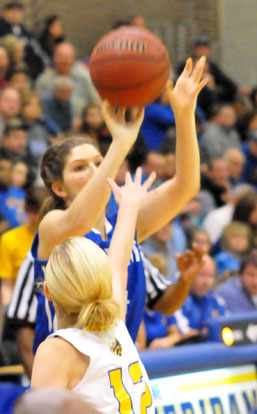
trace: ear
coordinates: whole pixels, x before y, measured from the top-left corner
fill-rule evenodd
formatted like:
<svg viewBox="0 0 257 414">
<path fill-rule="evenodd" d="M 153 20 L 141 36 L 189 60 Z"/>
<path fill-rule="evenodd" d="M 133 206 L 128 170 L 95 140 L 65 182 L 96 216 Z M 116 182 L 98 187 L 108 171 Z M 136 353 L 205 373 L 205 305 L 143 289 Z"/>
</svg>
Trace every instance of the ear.
<svg viewBox="0 0 257 414">
<path fill-rule="evenodd" d="M 48 289 L 48 287 L 45 281 L 43 287 L 44 292 L 44 296 L 45 296 L 47 300 L 52 301 L 53 301 L 53 298 Z"/>
<path fill-rule="evenodd" d="M 67 192 L 66 192 L 64 184 L 60 181 L 54 181 L 52 184 L 52 191 L 59 197 L 65 199 L 67 196 Z"/>
</svg>

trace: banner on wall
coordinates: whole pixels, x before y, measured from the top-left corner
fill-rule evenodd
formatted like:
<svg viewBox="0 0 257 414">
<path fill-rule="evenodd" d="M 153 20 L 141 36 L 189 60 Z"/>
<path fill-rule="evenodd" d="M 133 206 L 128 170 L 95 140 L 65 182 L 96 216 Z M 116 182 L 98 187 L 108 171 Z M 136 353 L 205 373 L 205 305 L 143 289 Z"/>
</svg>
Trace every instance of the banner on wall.
<svg viewBox="0 0 257 414">
<path fill-rule="evenodd" d="M 245 366 L 217 369 L 209 370 L 166 377 L 151 380 L 151 384 L 156 410 L 156 414 L 257 414 L 257 378 L 256 367 L 253 363 Z"/>
</svg>

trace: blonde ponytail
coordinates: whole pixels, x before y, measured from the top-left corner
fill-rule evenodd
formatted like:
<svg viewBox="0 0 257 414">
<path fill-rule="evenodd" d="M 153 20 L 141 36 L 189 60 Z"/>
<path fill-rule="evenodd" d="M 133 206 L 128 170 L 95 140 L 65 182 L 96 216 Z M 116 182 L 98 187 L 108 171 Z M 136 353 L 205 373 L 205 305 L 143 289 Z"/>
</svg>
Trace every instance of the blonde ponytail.
<svg viewBox="0 0 257 414">
<path fill-rule="evenodd" d="M 112 299 L 96 299 L 90 303 L 83 305 L 80 312 L 78 316 L 78 320 L 76 326 L 85 330 L 90 331 L 104 331 L 109 329 L 113 327 L 116 321 L 117 315 L 119 312 L 119 305 Z"/>
<path fill-rule="evenodd" d="M 72 315 L 73 321 L 75 326 L 88 331 L 105 331 L 111 328 L 115 324 L 116 320 L 120 315 L 120 309 L 118 304 L 113 300 L 112 285 L 112 274 L 109 259 L 103 250 L 93 242 L 83 237 L 72 237 L 55 247 L 49 259 L 46 269 L 46 281 L 49 291 L 57 305 L 68 315 Z"/>
</svg>

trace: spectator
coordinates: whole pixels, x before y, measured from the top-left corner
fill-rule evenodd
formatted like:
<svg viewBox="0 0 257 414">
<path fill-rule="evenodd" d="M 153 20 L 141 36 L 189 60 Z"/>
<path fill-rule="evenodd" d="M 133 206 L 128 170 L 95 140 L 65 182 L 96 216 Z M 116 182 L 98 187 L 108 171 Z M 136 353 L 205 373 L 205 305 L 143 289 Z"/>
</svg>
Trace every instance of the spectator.
<svg viewBox="0 0 257 414">
<path fill-rule="evenodd" d="M 12 70 L 8 75 L 8 85 L 16 89 L 21 95 L 21 96 L 25 93 L 30 90 L 30 79 L 26 71 L 22 69 Z"/>
<path fill-rule="evenodd" d="M 10 119 L 19 115 L 21 108 L 21 98 L 19 93 L 15 88 L 11 87 L 7 87 L 2 90 L 0 97 L 0 138 L 2 137 L 6 122 Z"/>
<path fill-rule="evenodd" d="M 25 202 L 25 210 L 27 217 L 25 223 L 21 226 L 15 228 L 4 233 L 1 238 L 0 251 L 0 267 L 1 289 L 2 305 L 8 305 L 12 294 L 14 285 L 18 272 L 20 266 L 30 248 L 38 226 L 39 220 L 39 211 L 48 193 L 46 189 L 38 187 L 39 188 L 32 188 L 27 191 Z"/>
<path fill-rule="evenodd" d="M 201 217 L 205 217 L 210 211 L 225 204 L 229 200 L 230 196 L 230 186 L 229 181 L 227 161 L 223 158 L 215 158 L 210 160 L 208 164 L 208 168 L 206 172 L 202 174 L 201 185 L 200 197 L 201 211 Z"/>
<path fill-rule="evenodd" d="M 27 126 L 22 119 L 17 117 L 9 120 L 5 127 L 2 139 L 2 144 L 0 148 L 0 153 L 9 157 L 14 161 L 21 158 L 25 161 L 30 168 L 36 170 L 37 166 L 35 158 L 31 154 L 27 144 Z"/>
<path fill-rule="evenodd" d="M 240 184 L 234 188 L 232 192 L 232 196 L 228 203 L 221 207 L 215 209 L 211 211 L 206 217 L 203 222 L 203 227 L 208 233 L 212 244 L 214 245 L 217 243 L 221 236 L 225 227 L 232 221 L 235 208 L 238 202 L 239 204 L 240 199 L 250 194 L 255 194 L 255 191 L 253 187 L 247 184 Z M 235 221 L 239 218 L 234 218 Z"/>
<path fill-rule="evenodd" d="M 128 23 L 129 24 L 132 26 L 141 27 L 141 28 L 145 28 L 146 26 L 145 18 L 143 16 L 139 15 L 135 15 L 131 17 L 130 16 Z"/>
<path fill-rule="evenodd" d="M 257 86 L 256 86 L 254 87 L 253 88 L 251 92 L 250 97 L 250 98 L 253 108 L 253 109 L 257 109 Z"/>
<path fill-rule="evenodd" d="M 248 134 L 248 138 L 246 142 L 242 144 L 242 149 L 245 156 L 245 160 L 246 160 L 242 176 L 242 180 L 252 185 L 257 189 L 257 128 Z"/>
<path fill-rule="evenodd" d="M 26 124 L 27 128 L 27 142 L 30 152 L 38 164 L 40 160 L 42 155 L 46 150 L 50 143 L 50 137 L 56 137 L 60 130 L 57 124 L 53 120 L 43 116 L 41 109 L 41 105 L 37 94 L 31 91 L 27 91 L 23 96 L 23 100 L 22 115 L 23 119 Z"/>
<path fill-rule="evenodd" d="M 75 63 L 75 49 L 70 43 L 64 42 L 56 46 L 53 58 L 53 68 L 46 71 L 41 75 L 38 78 L 36 82 L 36 90 L 41 100 L 42 99 L 54 91 L 54 84 L 57 76 L 65 76 L 69 77 L 73 85 L 71 98 L 73 117 L 79 117 L 84 107 L 92 102 L 99 101 L 98 95 L 91 81 L 88 69 L 81 63 L 77 61 Z"/>
<path fill-rule="evenodd" d="M 81 124 L 79 130 L 82 133 L 90 136 L 91 138 L 96 140 L 100 148 L 104 145 L 109 147 L 111 140 L 110 134 L 104 122 L 101 110 L 101 107 L 97 104 L 92 104 L 84 108 L 81 118 Z"/>
<path fill-rule="evenodd" d="M 9 68 L 8 72 L 15 70 L 26 70 L 28 69 L 26 64 L 24 61 L 24 45 L 22 41 L 18 38 L 12 34 L 4 36 L 1 42 L 3 46 L 6 50 L 8 55 L 9 61 Z"/>
<path fill-rule="evenodd" d="M 236 148 L 230 148 L 232 149 L 228 149 L 224 155 L 224 157 L 227 162 L 229 178 L 229 180 L 231 187 L 232 188 L 242 182 L 242 175 L 245 163 L 245 159 L 244 155 L 242 151 Z"/>
<path fill-rule="evenodd" d="M 233 314 L 246 312 L 253 311 L 257 311 L 257 255 L 251 254 L 244 258 L 241 264 L 238 275 L 230 278 L 223 284 L 219 287 L 217 291 L 220 296 L 224 299 L 227 308 L 229 312 Z"/>
<path fill-rule="evenodd" d="M 219 102 L 233 102 L 235 95 L 237 91 L 237 86 L 219 67 L 211 58 L 211 45 L 209 39 L 204 35 L 199 35 L 195 41 L 193 45 L 192 52 L 192 57 L 198 59 L 202 56 L 206 56 L 208 65 L 209 67 L 209 71 L 213 79 L 219 90 L 218 98 Z M 182 71 L 184 67 L 184 63 L 180 63 L 177 68 L 176 73 L 179 75 Z"/>
<path fill-rule="evenodd" d="M 223 105 L 216 106 L 213 110 L 211 121 L 207 126 L 204 132 L 203 132 L 200 144 L 201 158 L 201 163 L 207 163 L 210 159 L 219 158 L 223 157 L 226 151 L 231 148 L 235 148 L 240 149 L 241 145 L 240 139 L 239 135 L 234 126 L 236 119 L 235 111 L 232 105 L 222 104 Z"/>
<path fill-rule="evenodd" d="M 144 321 L 146 334 L 146 345 L 148 349 L 161 349 L 171 347 L 181 340 L 181 336 L 177 328 L 176 324 L 176 320 L 174 316 L 170 316 L 168 317 L 156 311 L 145 311 L 144 317 Z"/>
<path fill-rule="evenodd" d="M 257 108 L 253 109 L 248 109 L 245 113 L 238 117 L 236 124 L 236 127 L 241 139 L 242 142 L 247 141 L 249 134 L 253 132 L 257 127 Z"/>
<path fill-rule="evenodd" d="M 223 274 L 227 272 L 232 273 L 238 271 L 243 257 L 249 250 L 251 245 L 251 232 L 250 228 L 247 224 L 239 222 L 234 221 L 227 226 L 224 230 L 221 240 L 221 251 L 215 256 L 215 260 L 219 277 L 220 278 Z"/>
<path fill-rule="evenodd" d="M 42 111 L 46 119 L 51 119 L 55 123 L 58 128 L 60 132 L 67 132 L 72 130 L 73 123 L 72 106 L 71 101 L 71 97 L 73 85 L 71 79 L 67 76 L 57 76 L 53 83 L 53 92 L 46 97 L 42 99 Z"/>
<path fill-rule="evenodd" d="M 50 15 L 45 21 L 45 25 L 41 34 L 39 38 L 39 42 L 41 46 L 41 47 L 48 56 L 50 60 L 52 60 L 54 52 L 56 45 L 64 41 L 65 40 L 65 36 L 63 27 L 63 23 L 60 17 L 56 15 Z"/>
<path fill-rule="evenodd" d="M 179 233 L 175 234 L 176 237 L 174 237 L 172 224 L 168 223 L 150 237 L 145 240 L 142 244 L 142 248 L 145 254 L 149 256 L 158 254 L 164 257 L 165 261 L 167 264 L 167 273 L 164 275 L 169 279 L 173 279 L 177 270 L 176 261 L 175 257 L 176 253 L 182 253 L 185 249 L 185 236 L 182 229 L 179 229 Z M 180 244 L 176 243 L 178 238 Z M 183 239 L 182 244 L 180 243 Z"/>
<path fill-rule="evenodd" d="M 12 176 L 12 161 L 8 157 L 0 155 L 0 234 L 5 231 L 8 230 L 10 224 L 6 216 L 5 211 L 3 207 L 6 201 L 9 188 L 11 184 Z"/>
<path fill-rule="evenodd" d="M 145 161 L 142 166 L 143 170 L 143 178 L 142 176 L 143 181 L 154 171 L 156 174 L 156 179 L 154 183 L 155 188 L 156 187 L 161 184 L 164 180 L 166 168 L 166 162 L 165 157 L 161 152 L 155 151 L 149 151 L 146 157 Z"/>
<path fill-rule="evenodd" d="M 0 90 L 4 89 L 7 85 L 7 75 L 9 64 L 9 59 L 6 51 L 4 47 L 0 46 Z"/>
<path fill-rule="evenodd" d="M 192 249 L 194 245 L 195 245 L 206 252 L 208 255 L 211 249 L 211 243 L 210 238 L 207 231 L 200 227 L 195 227 L 193 228 L 192 228 L 189 236 L 188 245 L 189 249 Z"/>
<path fill-rule="evenodd" d="M 186 299 L 180 310 L 175 312 L 175 317 L 179 331 L 183 334 L 194 333 L 198 332 L 199 333 L 206 334 L 206 324 L 207 320 L 225 314 L 226 310 L 224 301 L 213 292 L 214 282 L 215 284 L 216 270 L 214 260 L 209 256 L 207 254 L 204 258 L 204 263 L 200 271 L 193 281 L 191 285 L 189 296 Z"/>
<path fill-rule="evenodd" d="M 23 17 L 23 8 L 22 4 L 18 1 L 14 1 L 12 2 L 6 3 L 3 9 L 3 15 L 0 19 L 0 36 L 4 36 L 8 34 L 12 34 L 18 38 L 23 42 L 25 49 L 25 53 L 24 60 L 26 63 L 32 77 L 35 78 L 43 71 L 45 67 L 49 66 L 49 61 L 47 57 L 42 50 L 39 44 L 33 35 L 26 29 L 22 23 Z"/>
<path fill-rule="evenodd" d="M 255 193 L 251 193 L 244 196 L 239 199 L 235 207 L 233 216 L 232 221 L 239 221 L 241 222 L 249 225 L 253 233 L 253 246 L 256 247 L 257 245 L 257 196 L 256 191 Z"/>
<path fill-rule="evenodd" d="M 12 185 L 17 188 L 27 189 L 28 188 L 30 183 L 29 176 L 29 169 L 27 164 L 21 159 L 17 159 L 13 164 L 12 173 Z"/>
</svg>

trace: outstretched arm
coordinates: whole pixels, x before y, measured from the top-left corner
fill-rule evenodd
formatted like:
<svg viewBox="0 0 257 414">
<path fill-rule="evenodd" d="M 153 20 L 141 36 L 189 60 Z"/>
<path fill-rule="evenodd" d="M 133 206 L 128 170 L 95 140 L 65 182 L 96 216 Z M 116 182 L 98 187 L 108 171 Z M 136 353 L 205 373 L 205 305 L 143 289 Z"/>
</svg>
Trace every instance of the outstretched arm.
<svg viewBox="0 0 257 414">
<path fill-rule="evenodd" d="M 194 246 L 192 251 L 187 251 L 180 255 L 176 255 L 177 262 L 178 268 L 180 272 L 180 277 L 176 282 L 172 284 L 167 287 L 164 293 L 158 301 L 154 304 L 154 309 L 167 315 L 171 315 L 179 308 L 180 308 L 188 295 L 192 281 L 199 272 L 203 264 L 203 258 L 205 251 Z"/>
<path fill-rule="evenodd" d="M 155 178 L 155 174 L 150 175 L 143 185 L 141 184 L 142 172 L 140 167 L 136 172 L 135 177 L 135 181 L 133 182 L 129 173 L 126 174 L 125 185 L 124 187 L 118 187 L 113 180 L 108 179 L 113 192 L 119 205 L 118 215 L 114 233 L 111 242 L 109 252 L 109 257 L 111 262 L 113 279 L 113 297 L 120 305 L 122 318 L 125 322 L 126 308 L 127 270 L 131 255 L 134 241 L 137 218 L 138 211 L 141 203 L 147 196 L 147 191 L 152 184 Z"/>
<path fill-rule="evenodd" d="M 201 58 L 193 70 L 192 59 L 188 59 L 184 71 L 178 79 L 173 89 L 171 82 L 167 85 L 169 100 L 175 115 L 176 131 L 176 174 L 174 178 L 166 182 L 154 190 L 144 202 L 139 210 L 137 226 L 138 240 L 140 242 L 152 234 L 175 217 L 186 203 L 193 197 L 198 190 L 200 185 L 200 162 L 198 145 L 195 124 L 195 110 L 198 94 L 205 85 L 207 81 L 201 79 L 205 58 Z"/>
<path fill-rule="evenodd" d="M 103 112 L 106 123 L 113 137 L 113 141 L 104 159 L 100 165 L 87 183 L 77 195 L 66 210 L 53 210 L 46 215 L 40 224 L 39 231 L 39 259 L 47 259 L 55 245 L 60 243 L 65 239 L 71 236 L 81 236 L 90 231 L 102 214 L 109 199 L 110 195 L 110 189 L 106 180 L 107 176 L 114 179 L 120 166 L 136 139 L 142 122 L 144 113 L 143 109 L 135 109 L 132 113 L 132 120 L 126 123 L 125 116 L 125 108 L 120 108 L 117 113 L 114 108 L 106 101 L 103 106 Z M 54 227 L 54 232 L 48 230 Z M 84 168 L 91 168 L 89 166 Z"/>
</svg>

